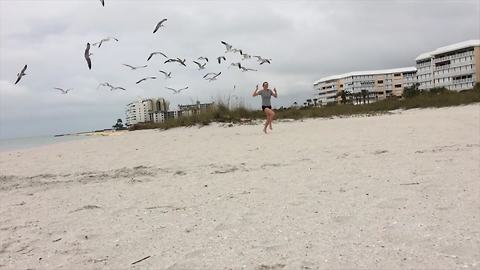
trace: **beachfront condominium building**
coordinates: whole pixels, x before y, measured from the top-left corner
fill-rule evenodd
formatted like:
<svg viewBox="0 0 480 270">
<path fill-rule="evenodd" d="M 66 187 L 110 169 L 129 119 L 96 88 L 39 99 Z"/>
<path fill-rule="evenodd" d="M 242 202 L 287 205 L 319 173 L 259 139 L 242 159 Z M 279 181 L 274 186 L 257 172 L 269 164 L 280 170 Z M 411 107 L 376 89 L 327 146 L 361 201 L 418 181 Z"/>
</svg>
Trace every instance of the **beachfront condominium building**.
<svg viewBox="0 0 480 270">
<path fill-rule="evenodd" d="M 196 104 L 186 105 L 178 105 L 179 110 L 175 111 L 169 111 L 169 102 L 162 98 L 149 98 L 135 101 L 128 104 L 126 108 L 126 126 L 135 125 L 133 124 L 150 122 L 157 123 L 161 123 L 168 119 L 177 118 L 183 116 L 193 115 L 211 108 L 214 106 L 214 103 L 200 103 L 198 100 Z"/>
<path fill-rule="evenodd" d="M 317 98 L 317 103 L 322 104 L 332 103 L 339 101 L 342 92 L 349 94 L 364 94 L 369 102 L 385 99 L 391 96 L 401 96 L 405 87 L 412 86 L 416 80 L 416 67 L 405 67 L 405 68 L 365 71 L 360 71 L 330 76 L 326 77 L 314 82 L 315 98 Z"/>
<path fill-rule="evenodd" d="M 417 81 L 419 84 L 419 89 L 424 90 L 439 87 L 444 87 L 450 90 L 459 91 L 473 88 L 475 84 L 480 81 L 480 40 L 469 40 L 436 49 L 433 51 L 420 54 L 416 59 L 417 75 Z"/>
<path fill-rule="evenodd" d="M 159 118 L 163 120 L 165 117 L 158 116 L 160 112 L 167 112 L 169 108 L 169 102 L 163 98 L 150 98 L 146 99 L 141 99 L 127 104 L 126 113 L 126 125 L 128 126 L 139 123 L 152 122 L 159 122 Z"/>
<path fill-rule="evenodd" d="M 208 103 L 200 103 L 200 101 L 198 101 L 194 104 L 182 105 L 179 104 L 178 107 L 180 112 L 181 111 L 182 112 L 182 116 L 192 115 L 197 114 L 203 111 L 206 111 L 214 107 L 215 105 L 215 103 L 214 102 Z"/>
</svg>

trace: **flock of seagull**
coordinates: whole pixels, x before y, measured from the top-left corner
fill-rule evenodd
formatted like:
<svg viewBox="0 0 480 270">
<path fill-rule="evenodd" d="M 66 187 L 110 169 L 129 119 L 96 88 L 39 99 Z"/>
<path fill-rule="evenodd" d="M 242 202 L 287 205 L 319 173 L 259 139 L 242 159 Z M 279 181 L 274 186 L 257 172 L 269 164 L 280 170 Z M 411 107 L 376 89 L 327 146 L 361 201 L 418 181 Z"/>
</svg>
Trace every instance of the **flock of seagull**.
<svg viewBox="0 0 480 270">
<path fill-rule="evenodd" d="M 237 62 L 231 63 L 227 68 L 235 67 L 243 72 L 254 71 L 258 71 L 257 69 L 249 68 L 243 65 L 242 61 L 254 58 L 256 58 L 259 65 L 270 64 L 272 60 L 258 55 L 251 55 L 246 53 L 241 49 L 235 48 L 230 44 L 221 40 L 221 44 L 225 46 L 225 53 L 215 58 L 219 65 L 227 61 L 227 53 L 240 54 L 242 62 Z M 92 53 L 89 51 L 93 48 L 101 48 L 103 43 L 114 41 L 119 43 L 119 39 L 110 36 L 93 43 L 87 42 L 84 53 L 84 57 L 87 64 L 88 69 L 92 70 Z M 156 58 L 160 56 L 164 58 L 163 64 L 171 64 L 175 63 L 183 67 L 187 67 L 187 59 L 182 59 L 178 57 L 172 58 L 167 56 L 164 52 L 158 51 L 154 51 L 149 54 L 146 61 L 149 62 L 152 58 Z M 198 66 L 198 71 L 202 71 L 206 69 L 209 62 L 209 57 L 201 56 L 191 62 Z M 210 82 L 216 81 L 223 72 L 207 72 L 202 78 Z M 119 90 L 127 91 L 127 89 L 121 86 L 115 86 L 107 82 L 98 84 L 97 89 L 104 87 L 109 88 L 110 91 Z M 153 34 L 157 33 L 160 29 L 165 27 L 165 23 L 169 20 L 166 17 L 157 23 L 154 28 Z M 121 64 L 132 71 L 147 68 L 148 64 L 137 66 L 126 64 Z M 178 94 L 190 88 L 186 85 L 185 87 L 176 89 L 171 87 L 164 87 L 168 90 L 172 91 L 173 94 Z M 16 84 L 26 75 L 27 64 L 25 65 L 17 75 Z M 140 79 L 134 83 L 139 84 L 149 80 L 153 80 L 157 79 L 157 76 L 149 76 Z M 173 77 L 171 71 L 159 70 L 159 72 L 163 74 L 165 79 L 170 79 Z M 58 87 L 53 88 L 63 94 L 68 94 L 73 88 L 66 89 Z M 102 6 L 105 7 L 105 0 L 100 0 Z"/>
</svg>

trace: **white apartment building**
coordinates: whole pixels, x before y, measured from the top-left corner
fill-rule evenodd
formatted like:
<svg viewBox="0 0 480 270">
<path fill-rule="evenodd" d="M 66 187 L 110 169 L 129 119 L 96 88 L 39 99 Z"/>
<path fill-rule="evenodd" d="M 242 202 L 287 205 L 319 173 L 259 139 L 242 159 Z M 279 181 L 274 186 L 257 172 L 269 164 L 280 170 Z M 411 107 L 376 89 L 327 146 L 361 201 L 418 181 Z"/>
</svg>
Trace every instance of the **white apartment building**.
<svg viewBox="0 0 480 270">
<path fill-rule="evenodd" d="M 150 98 L 146 99 L 142 99 L 129 103 L 126 108 L 126 125 L 128 126 L 140 123 L 144 123 L 148 122 L 159 123 L 163 122 L 168 119 L 172 119 L 184 116 L 193 115 L 206 110 L 214 106 L 214 103 L 201 103 L 197 101 L 197 104 L 185 105 L 178 105 L 179 109 L 178 111 L 169 111 L 169 102 L 163 98 Z"/>
<path fill-rule="evenodd" d="M 343 91 L 354 94 L 364 92 L 368 93 L 369 100 L 373 102 L 379 100 L 385 99 L 390 96 L 401 96 L 403 92 L 404 87 L 408 87 L 414 84 L 416 80 L 416 73 L 417 69 L 414 67 L 405 67 L 405 68 L 365 71 L 359 71 L 326 77 L 314 82 L 315 98 L 317 98 L 319 103 L 323 104 L 335 102 L 339 101 L 338 93 Z"/>
<path fill-rule="evenodd" d="M 159 112 L 163 112 L 168 111 L 169 106 L 169 102 L 162 98 L 149 98 L 147 99 L 141 99 L 127 104 L 126 113 L 126 125 L 129 126 L 137 123 L 152 122 L 156 122 L 160 119 L 158 113 Z"/>
<path fill-rule="evenodd" d="M 420 54 L 416 59 L 417 73 L 417 80 L 420 89 L 424 90 L 436 87 L 444 87 L 450 90 L 459 91 L 473 88 L 475 84 L 480 81 L 480 40 L 470 40 L 439 48 L 433 51 Z"/>
</svg>

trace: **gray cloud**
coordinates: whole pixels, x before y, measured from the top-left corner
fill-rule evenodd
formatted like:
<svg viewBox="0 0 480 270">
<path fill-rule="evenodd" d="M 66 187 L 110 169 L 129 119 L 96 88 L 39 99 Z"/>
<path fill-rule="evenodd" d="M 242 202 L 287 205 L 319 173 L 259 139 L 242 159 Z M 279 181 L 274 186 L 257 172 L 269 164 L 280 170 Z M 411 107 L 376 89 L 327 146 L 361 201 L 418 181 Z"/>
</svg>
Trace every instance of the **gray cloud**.
<svg viewBox="0 0 480 270">
<path fill-rule="evenodd" d="M 249 97 L 256 84 L 266 80 L 279 90 L 280 98 L 273 103 L 278 106 L 289 105 L 294 101 L 302 102 L 313 94 L 312 83 L 321 77 L 356 70 L 390 68 L 414 65 L 414 58 L 420 53 L 463 40 L 479 38 L 479 1 L 232 1 L 106 1 L 106 7 L 102 8 L 97 0 L 67 1 L 24 1 L 2 0 L 0 6 L 0 137 L 22 136 L 57 133 L 109 127 L 117 118 L 124 117 L 124 106 L 138 97 L 166 97 L 174 105 L 198 99 L 205 102 L 228 96 L 236 84 L 235 94 L 249 106 L 256 109 L 261 101 Z M 259 69 L 259 72 L 243 73 L 212 62 L 207 65 L 208 71 L 223 71 L 219 81 L 210 83 L 202 79 L 202 74 L 191 61 L 200 56 L 207 56 L 212 59 L 225 53 L 219 40 L 225 40 L 249 53 L 263 55 L 273 59 L 272 65 L 258 66 L 255 61 L 244 61 L 245 65 Z M 163 64 L 161 57 L 152 59 L 145 70 L 131 71 L 120 64 L 144 65 L 149 52 L 160 50 L 174 57 L 188 58 L 190 65 L 187 69 L 174 64 Z M 107 42 L 99 49 L 93 48 L 93 70 L 89 71 L 83 58 L 86 41 L 95 42 L 106 36 L 117 36 L 121 42 Z M 105 81 L 128 88 L 128 92 L 110 92 L 105 89 L 96 90 L 97 85 Z M 179 87 L 188 85 L 190 89 L 184 94 L 172 96 L 164 87 L 168 86 Z M 18 85 L 14 86 L 15 75 L 24 64 L 30 65 L 27 74 Z M 153 27 L 161 18 L 168 18 L 165 28 L 153 35 Z M 135 81 L 146 75 L 157 75 L 159 79 L 136 85 Z M 52 87 L 74 88 L 70 95 L 59 95 Z M 159 69 L 172 71 L 174 78 L 165 81 Z M 227 53 L 228 62 L 240 61 L 239 57 Z"/>
</svg>

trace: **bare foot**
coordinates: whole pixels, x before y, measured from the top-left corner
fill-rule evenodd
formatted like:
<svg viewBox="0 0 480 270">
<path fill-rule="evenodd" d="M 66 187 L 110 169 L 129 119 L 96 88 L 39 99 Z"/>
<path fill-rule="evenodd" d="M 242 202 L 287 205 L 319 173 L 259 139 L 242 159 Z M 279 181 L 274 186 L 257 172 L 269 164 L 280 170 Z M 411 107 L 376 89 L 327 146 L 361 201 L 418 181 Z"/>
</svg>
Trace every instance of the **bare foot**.
<svg viewBox="0 0 480 270">
<path fill-rule="evenodd" d="M 269 126 L 270 131 L 271 130 L 273 130 L 272 127 L 271 123 Z"/>
<path fill-rule="evenodd" d="M 265 126 L 263 130 L 266 135 L 267 133 L 267 126 Z"/>
</svg>

